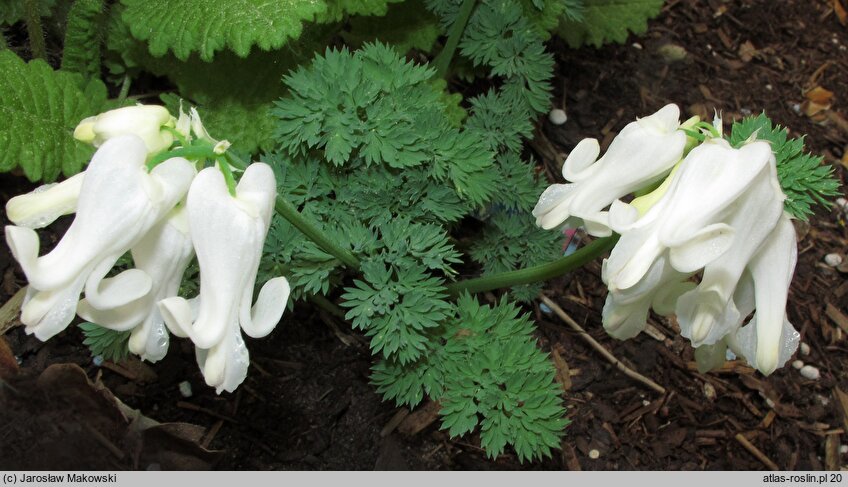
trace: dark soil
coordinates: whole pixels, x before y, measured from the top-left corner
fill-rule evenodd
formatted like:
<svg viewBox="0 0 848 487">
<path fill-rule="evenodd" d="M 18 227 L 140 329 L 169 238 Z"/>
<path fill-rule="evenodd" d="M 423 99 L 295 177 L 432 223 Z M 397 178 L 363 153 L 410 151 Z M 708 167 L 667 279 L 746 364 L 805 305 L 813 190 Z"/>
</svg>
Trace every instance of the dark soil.
<svg viewBox="0 0 848 487">
<path fill-rule="evenodd" d="M 848 423 L 848 411 L 841 406 L 837 390 L 847 391 L 848 281 L 845 274 L 822 263 L 826 253 L 845 254 L 848 241 L 844 213 L 822 210 L 807 224 L 799 224 L 799 258 L 788 306 L 789 317 L 812 352 L 798 358 L 822 371 L 820 380 L 806 380 L 790 365 L 766 378 L 740 365 L 704 375 L 694 370 L 692 352 L 672 321 L 656 317 L 650 322 L 658 332 L 621 343 L 606 336 L 599 321 L 605 294 L 597 262 L 551 284 L 546 292 L 620 360 L 667 389 L 662 396 L 620 373 L 553 316 L 535 309 L 541 346 L 559 355 L 571 382 L 564 394 L 571 422 L 559 453 L 542 462 L 522 465 L 509 453 L 489 461 L 473 436 L 453 440 L 428 421 L 432 405 L 410 415 L 381 400 L 368 383 L 371 354 L 346 324 L 301 305 L 268 338 L 248 342 L 253 364 L 248 378 L 235 394 L 216 395 L 199 374 L 190 344 L 175 339 L 168 357 L 158 364 L 95 367 L 75 328 L 44 344 L 15 328 L 4 336 L 21 362 L 21 374 L 32 378 L 53 363 L 79 363 L 92 379 L 98 376 L 119 399 L 159 422 L 187 422 L 206 428 L 202 442 L 220 453 L 215 469 L 653 469 L 761 470 L 768 467 L 742 444 L 750 445 L 781 470 L 838 468 L 847 462 L 840 450 Z M 621 45 L 570 50 L 559 40 L 550 41 L 558 62 L 555 103 L 566 108 L 570 120 L 561 127 L 542 121 L 533 147 L 549 175 L 558 175 L 556 162 L 583 137 L 606 137 L 606 143 L 628 122 L 673 101 L 689 113 L 711 118 L 714 109 L 723 112 L 725 122 L 763 110 L 795 134 L 807 134 L 808 149 L 826 156 L 843 182 L 848 169 L 846 108 L 848 100 L 848 27 L 840 23 L 830 0 L 671 0 L 646 34 Z M 157 468 L 150 464 L 121 460 L 101 439 L 94 441 L 43 427 L 46 421 L 72 421 L 48 401 L 30 401 L 11 394 L 14 398 L 0 416 L 0 466 L 22 469 L 46 464 L 25 447 L 44 434 L 54 445 L 48 452 L 68 451 L 78 468 Z M 6 249 L 0 252 L 3 280 L 0 295 L 10 296 L 24 283 Z M 818 85 L 834 93 L 830 108 L 814 114 L 804 94 Z M 3 175 L 0 190 L 2 201 L 31 187 L 19 179 Z M 178 383 L 188 380 L 194 395 L 181 397 Z M 116 456 L 104 466 L 103 454 Z"/>
</svg>

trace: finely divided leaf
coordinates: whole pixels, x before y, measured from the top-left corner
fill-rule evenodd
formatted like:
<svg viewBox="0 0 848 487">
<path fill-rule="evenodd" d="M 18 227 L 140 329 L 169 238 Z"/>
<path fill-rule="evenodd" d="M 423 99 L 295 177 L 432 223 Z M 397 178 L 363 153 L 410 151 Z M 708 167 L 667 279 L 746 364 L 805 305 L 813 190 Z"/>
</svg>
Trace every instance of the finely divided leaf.
<svg viewBox="0 0 848 487">
<path fill-rule="evenodd" d="M 631 32 L 639 35 L 647 30 L 647 21 L 657 15 L 662 8 L 664 0 L 584 0 L 582 11 L 582 21 L 564 18 L 557 29 L 557 33 L 562 37 L 574 48 L 587 44 L 597 47 L 609 42 L 624 43 Z"/>
<path fill-rule="evenodd" d="M 327 6 L 323 0 L 211 0 L 197 1 L 165 0 L 121 0 L 126 7 L 121 18 L 130 26 L 134 38 L 147 41 L 151 55 L 160 56 L 171 50 L 178 59 L 186 61 L 192 52 L 197 52 L 203 61 L 211 61 L 216 51 L 228 49 L 245 58 L 254 45 L 266 51 L 279 48 L 291 39 L 296 39 L 300 36 L 304 21 L 312 21 L 316 15 L 326 11 Z"/>
<path fill-rule="evenodd" d="M 62 70 L 80 73 L 87 79 L 100 78 L 101 44 L 104 7 L 104 0 L 75 0 L 68 14 L 65 38 L 61 66 Z"/>
<path fill-rule="evenodd" d="M 53 181 L 63 172 L 67 177 L 80 171 L 95 149 L 72 138 L 74 129 L 83 118 L 99 113 L 106 108 L 106 87 L 97 79 L 87 83 L 77 74 L 54 71 L 45 61 L 37 60 L 26 63 L 9 50 L 0 52 L 0 112 L 0 172 L 7 172 L 19 166 L 31 181 Z"/>
</svg>

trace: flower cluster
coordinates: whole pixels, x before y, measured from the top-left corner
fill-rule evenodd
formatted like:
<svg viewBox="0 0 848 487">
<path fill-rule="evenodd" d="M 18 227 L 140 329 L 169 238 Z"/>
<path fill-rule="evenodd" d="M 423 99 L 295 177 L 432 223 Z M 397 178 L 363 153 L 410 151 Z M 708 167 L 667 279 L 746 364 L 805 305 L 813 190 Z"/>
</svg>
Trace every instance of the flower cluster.
<svg viewBox="0 0 848 487">
<path fill-rule="evenodd" d="M 709 134 L 701 144 L 691 149 L 686 129 L 695 125 L 692 121 L 679 125 L 679 108 L 670 104 L 653 115 L 629 124 L 612 142 L 605 155 L 595 162 L 599 152 L 597 140 L 583 139 L 565 161 L 563 174 L 572 184 L 553 185 L 544 192 L 534 211 L 538 224 L 548 229 L 561 224 L 584 224 L 591 235 L 604 236 L 616 232 L 621 236 L 602 268 L 602 278 L 609 291 L 603 311 L 603 324 L 609 335 L 621 339 L 632 338 L 645 329 L 649 309 L 663 315 L 676 314 L 682 334 L 692 342 L 700 366 L 706 370 L 723 364 L 728 347 L 764 374 L 769 374 L 787 362 L 798 346 L 799 336 L 787 319 L 784 307 L 797 255 L 794 227 L 783 209 L 785 197 L 779 185 L 775 157 L 768 142 L 753 140 L 736 149 L 716 134 Z M 660 182 L 654 191 L 626 203 L 620 199 L 635 191 Z"/>
<path fill-rule="evenodd" d="M 169 343 L 168 329 L 177 336 L 190 337 L 197 347 L 197 359 L 207 383 L 220 391 L 233 391 L 245 378 L 249 362 L 241 330 L 253 337 L 267 336 L 281 319 L 290 291 L 284 276 L 266 281 L 252 307 L 255 280 L 276 197 L 274 170 L 263 162 L 246 166 L 238 185 L 228 183 L 225 173 L 232 180 L 233 169 L 223 159 L 204 169 L 206 159 L 191 160 L 165 152 L 176 140 L 185 145 L 194 140 L 210 148 L 209 154 L 224 154 L 229 143 L 212 140 L 194 110 L 177 118 L 160 106 L 137 106 L 118 109 L 81 121 L 74 137 L 99 147 L 85 171 L 60 183 L 42 186 L 30 193 L 12 198 L 7 205 L 7 217 L 15 224 L 5 227 L 7 243 L 29 282 L 20 317 L 28 332 L 45 341 L 65 329 L 77 315 L 108 329 L 131 332 L 128 349 L 153 363 L 165 356 Z M 39 257 L 40 241 L 35 229 L 45 227 L 64 214 L 77 213 L 66 233 L 51 251 Z M 200 269 L 200 295 L 188 301 L 177 296 L 184 272 L 196 254 Z M 119 259 L 129 251 L 136 267 L 108 276 Z"/>
</svg>

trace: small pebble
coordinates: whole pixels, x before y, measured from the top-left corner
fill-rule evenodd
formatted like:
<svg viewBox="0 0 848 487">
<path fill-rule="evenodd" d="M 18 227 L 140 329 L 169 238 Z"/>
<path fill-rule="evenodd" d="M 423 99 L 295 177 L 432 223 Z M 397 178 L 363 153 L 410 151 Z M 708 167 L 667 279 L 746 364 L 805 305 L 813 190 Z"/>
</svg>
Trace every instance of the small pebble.
<svg viewBox="0 0 848 487">
<path fill-rule="evenodd" d="M 802 376 L 810 380 L 816 380 L 820 378 L 820 371 L 815 367 L 810 365 L 806 365 L 799 370 Z"/>
<path fill-rule="evenodd" d="M 98 355 L 93 357 L 92 362 L 96 367 L 100 367 L 103 364 L 104 360 L 102 356 L 100 355 Z"/>
<path fill-rule="evenodd" d="M 799 370 L 805 366 L 804 362 L 800 360 L 796 360 L 792 362 L 792 367 L 796 369 L 797 370 Z"/>
<path fill-rule="evenodd" d="M 600 457 L 600 453 L 597 449 L 593 449 L 589 451 L 588 455 L 590 459 L 597 459 Z"/>
<path fill-rule="evenodd" d="M 775 405 L 774 401 L 772 399 L 768 398 L 766 398 L 765 401 L 768 407 L 772 409 L 774 409 Z"/>
<path fill-rule="evenodd" d="M 639 43 L 637 42 L 632 44 L 632 47 L 639 50 L 643 49 L 643 46 Z"/>
<path fill-rule="evenodd" d="M 732 361 L 736 359 L 737 357 L 735 353 L 728 348 L 726 351 L 726 360 L 728 361 Z"/>
<path fill-rule="evenodd" d="M 846 199 L 841 197 L 836 199 L 835 203 L 837 207 L 838 208 L 843 211 L 848 211 L 848 200 L 846 200 Z"/>
<path fill-rule="evenodd" d="M 766 84 L 765 87 L 765 89 L 769 91 L 773 90 L 773 86 L 770 84 Z"/>
<path fill-rule="evenodd" d="M 705 382 L 703 388 L 705 397 L 709 400 L 711 401 L 715 399 L 716 397 L 716 392 L 715 387 L 711 384 L 707 382 Z"/>
<path fill-rule="evenodd" d="M 802 355 L 809 356 L 811 351 L 810 347 L 807 343 L 803 342 L 801 343 L 800 344 L 800 352 Z"/>
<path fill-rule="evenodd" d="M 840 446 L 839 450 L 841 454 L 848 454 L 848 445 L 844 445 L 844 444 Z"/>
<path fill-rule="evenodd" d="M 190 398 L 193 394 L 191 384 L 187 381 L 183 381 L 178 384 L 180 394 L 185 398 Z"/>
<path fill-rule="evenodd" d="M 837 253 L 830 253 L 825 256 L 824 261 L 828 266 L 834 267 L 839 266 L 843 261 L 843 256 Z"/>
<path fill-rule="evenodd" d="M 553 312 L 552 311 L 546 304 L 542 303 L 540 303 L 539 306 L 540 310 L 544 313 L 546 314 L 550 314 Z"/>
<path fill-rule="evenodd" d="M 819 394 L 817 394 L 816 397 L 822 406 L 828 406 L 829 402 L 829 399 Z"/>
<path fill-rule="evenodd" d="M 643 400 L 642 402 L 643 406 L 647 406 L 650 405 L 650 401 L 646 400 Z"/>
<path fill-rule="evenodd" d="M 565 124 L 568 119 L 566 111 L 558 108 L 554 108 L 549 113 L 549 121 L 555 125 L 561 125 Z"/>
</svg>

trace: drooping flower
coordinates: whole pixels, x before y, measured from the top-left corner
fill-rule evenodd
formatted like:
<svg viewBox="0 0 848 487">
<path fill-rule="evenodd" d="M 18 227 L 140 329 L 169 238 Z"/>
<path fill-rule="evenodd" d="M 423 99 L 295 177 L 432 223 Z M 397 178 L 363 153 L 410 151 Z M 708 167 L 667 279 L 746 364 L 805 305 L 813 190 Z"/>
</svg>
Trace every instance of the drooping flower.
<svg viewBox="0 0 848 487">
<path fill-rule="evenodd" d="M 7 243 L 26 275 L 29 286 L 20 318 L 28 333 L 34 333 L 39 339 L 46 340 L 63 330 L 73 319 L 80 293 L 84 287 L 89 305 L 99 309 L 113 308 L 141 298 L 151 290 L 151 278 L 143 271 L 131 269 L 111 278 L 104 278 L 118 259 L 138 242 L 185 194 L 196 172 L 192 164 L 181 158 L 171 158 L 149 172 L 145 166 L 148 150 L 143 140 L 135 135 L 122 135 L 107 140 L 94 155 L 82 181 L 74 220 L 62 239 L 51 252 L 39 258 L 39 238 L 33 229 L 8 225 L 5 230 Z"/>
<path fill-rule="evenodd" d="M 636 208 L 618 201 L 612 205 L 610 212 L 611 226 L 622 235 L 604 266 L 602 278 L 611 291 L 624 290 L 636 285 L 645 275 L 655 261 L 667 251 L 670 265 L 680 273 L 696 272 L 725 253 L 732 244 L 736 230 L 724 221 L 736 201 L 757 179 L 768 164 L 774 165 L 774 157 L 768 144 L 764 142 L 751 143 L 740 149 L 733 149 L 725 140 L 715 139 L 693 149 L 681 163 L 679 169 L 673 176 L 667 192 L 641 218 Z"/>
<path fill-rule="evenodd" d="M 676 308 L 676 312 L 683 336 L 690 339 L 694 347 L 713 344 L 740 326 L 747 314 L 742 315 L 733 298 L 738 284 L 749 262 L 771 233 L 783 212 L 784 195 L 780 188 L 773 156 L 748 187 L 727 209 L 722 221 L 733 229 L 733 240 L 726 252 L 705 266 L 700 284 L 694 289 L 681 296 Z"/>
<path fill-rule="evenodd" d="M 61 182 L 45 184 L 28 193 L 11 198 L 6 205 L 7 218 L 15 225 L 35 229 L 46 227 L 58 218 L 75 212 L 85 173 L 81 172 Z"/>
<path fill-rule="evenodd" d="M 614 201 L 634 191 L 641 189 L 664 176 L 681 159 L 687 140 L 686 134 L 679 130 L 679 108 L 671 103 L 652 115 L 630 123 L 615 137 L 605 154 L 599 160 L 600 147 L 597 139 L 583 139 L 572 151 L 563 165 L 563 177 L 572 183 L 551 185 L 541 196 L 533 212 L 537 225 L 549 230 L 571 219 L 570 226 L 585 225 L 588 233 L 595 236 L 607 236 L 611 234 L 608 212 L 604 211 Z"/>
<path fill-rule="evenodd" d="M 158 153 L 170 147 L 174 140 L 174 136 L 166 129 L 175 127 L 176 121 L 165 107 L 154 105 L 137 105 L 111 110 L 82 120 L 75 129 L 74 136 L 77 140 L 99 147 L 108 140 L 115 137 L 131 134 L 141 138 L 150 154 Z"/>
<path fill-rule="evenodd" d="M 155 362 L 162 359 L 167 353 L 169 342 L 168 332 L 158 306 L 158 301 L 177 295 L 185 270 L 195 254 L 189 234 L 186 206 L 178 206 L 165 218 L 148 232 L 130 251 L 136 268 L 146 273 L 152 280 L 152 289 L 140 299 L 114 308 L 100 310 L 93 307 L 85 300 L 80 302 L 77 312 L 82 318 L 95 323 L 103 327 L 118 331 L 132 330 L 128 345 L 130 352 L 138 355 L 143 359 Z"/>
<path fill-rule="evenodd" d="M 289 284 L 283 276 L 268 280 L 260 291 L 255 305 L 251 307 L 256 276 L 276 197 L 276 185 L 273 170 L 267 164 L 254 163 L 245 170 L 233 196 L 228 191 L 224 177 L 218 168 L 207 168 L 200 172 L 191 186 L 187 199 L 189 228 L 200 268 L 200 284 L 199 307 L 194 313 L 188 300 L 178 297 L 161 300 L 160 307 L 168 327 L 176 336 L 189 336 L 197 348 L 197 360 L 207 383 L 218 391 L 232 391 L 245 379 L 249 363 L 248 352 L 241 335 L 241 330 L 255 338 L 263 337 L 272 331 L 282 316 L 289 294 Z"/>
</svg>

